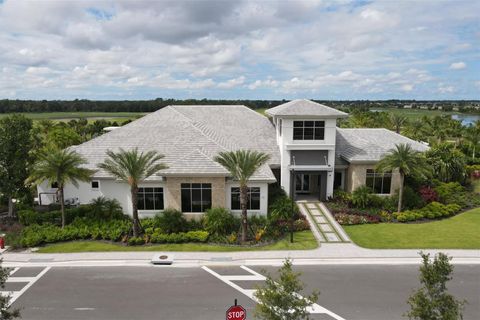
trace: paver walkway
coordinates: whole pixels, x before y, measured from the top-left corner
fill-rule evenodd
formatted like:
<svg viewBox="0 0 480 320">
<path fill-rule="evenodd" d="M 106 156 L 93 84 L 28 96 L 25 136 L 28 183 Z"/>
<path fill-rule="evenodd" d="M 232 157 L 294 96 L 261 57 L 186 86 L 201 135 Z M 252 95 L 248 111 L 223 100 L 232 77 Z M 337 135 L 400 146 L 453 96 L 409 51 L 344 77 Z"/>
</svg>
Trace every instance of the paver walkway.
<svg viewBox="0 0 480 320">
<path fill-rule="evenodd" d="M 298 206 L 303 214 L 306 215 L 316 236 L 320 243 L 346 243 L 351 242 L 348 236 L 340 225 L 336 222 L 334 218 L 327 208 L 321 202 L 305 201 L 297 201 Z"/>
</svg>

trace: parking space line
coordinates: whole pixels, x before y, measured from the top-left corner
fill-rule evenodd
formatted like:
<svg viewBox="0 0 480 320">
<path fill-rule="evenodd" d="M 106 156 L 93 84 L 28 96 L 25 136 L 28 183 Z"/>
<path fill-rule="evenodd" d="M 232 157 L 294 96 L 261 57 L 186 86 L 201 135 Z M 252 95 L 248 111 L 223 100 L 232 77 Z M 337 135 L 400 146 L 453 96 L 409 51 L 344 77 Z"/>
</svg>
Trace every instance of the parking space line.
<svg viewBox="0 0 480 320">
<path fill-rule="evenodd" d="M 251 275 L 233 276 L 232 275 L 224 276 L 217 273 L 206 266 L 202 266 L 202 269 L 209 273 L 220 280 L 248 297 L 258 303 L 258 301 L 255 297 L 256 290 L 249 289 L 245 289 L 236 284 L 231 281 L 234 280 L 257 281 L 265 281 L 266 277 L 255 271 L 243 265 L 239 267 L 252 274 Z M 307 309 L 309 313 L 314 314 L 326 314 L 337 320 L 345 320 L 345 319 L 329 310 L 315 303 Z M 302 297 L 300 294 L 296 293 L 294 294 L 298 297 Z"/>
<path fill-rule="evenodd" d="M 46 274 L 51 267 L 45 267 L 41 272 L 34 277 L 15 277 L 7 278 L 6 283 L 23 282 L 28 282 L 21 290 L 17 291 L 1 291 L 0 294 L 4 296 L 8 295 L 10 296 L 10 300 L 9 305 L 13 304 L 20 296 L 24 293 L 36 282 L 44 275 Z M 19 268 L 15 268 L 10 274 L 10 276 L 16 272 L 17 272 Z"/>
<path fill-rule="evenodd" d="M 17 267 L 13 268 L 13 269 L 9 274 L 9 276 L 11 276 L 15 273 L 21 268 L 18 267 Z"/>
</svg>

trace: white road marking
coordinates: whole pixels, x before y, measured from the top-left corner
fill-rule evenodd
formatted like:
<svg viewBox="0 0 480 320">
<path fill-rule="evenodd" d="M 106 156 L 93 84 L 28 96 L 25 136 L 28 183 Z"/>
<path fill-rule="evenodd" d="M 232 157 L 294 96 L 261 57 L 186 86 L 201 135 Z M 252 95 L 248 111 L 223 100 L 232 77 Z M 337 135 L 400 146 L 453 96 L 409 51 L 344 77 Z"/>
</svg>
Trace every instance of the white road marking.
<svg viewBox="0 0 480 320">
<path fill-rule="evenodd" d="M 96 309 L 94 308 L 86 307 L 83 307 L 79 308 L 74 308 L 74 310 L 79 311 L 92 311 Z"/>
<path fill-rule="evenodd" d="M 24 293 L 49 270 L 50 270 L 51 267 L 45 267 L 37 276 L 33 277 L 12 277 L 7 279 L 6 281 L 7 283 L 24 282 L 28 282 L 21 290 L 17 291 L 0 291 L 0 294 L 4 296 L 10 296 L 10 300 L 9 305 L 13 304 L 20 296 Z M 16 272 L 17 272 L 19 268 L 15 268 L 10 274 L 10 276 Z"/>
<path fill-rule="evenodd" d="M 202 269 L 209 273 L 248 297 L 256 302 L 258 302 L 254 295 L 254 293 L 257 291 L 253 289 L 244 289 L 231 281 L 265 281 L 266 277 L 255 271 L 251 269 L 246 266 L 242 265 L 240 267 L 252 275 L 226 275 L 224 276 L 217 273 L 206 266 L 202 266 Z M 345 319 L 329 310 L 315 303 L 315 304 L 308 308 L 308 312 L 312 314 L 326 314 L 332 317 L 337 320 L 345 320 Z M 297 297 L 301 297 L 301 294 L 296 293 Z"/>
</svg>

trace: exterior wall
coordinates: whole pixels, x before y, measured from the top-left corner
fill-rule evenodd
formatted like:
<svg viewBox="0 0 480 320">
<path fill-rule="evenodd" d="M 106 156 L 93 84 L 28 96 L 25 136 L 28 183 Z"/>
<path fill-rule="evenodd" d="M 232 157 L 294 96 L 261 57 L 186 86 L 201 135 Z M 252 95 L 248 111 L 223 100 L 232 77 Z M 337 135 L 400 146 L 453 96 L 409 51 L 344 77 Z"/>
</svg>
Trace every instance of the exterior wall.
<svg viewBox="0 0 480 320">
<path fill-rule="evenodd" d="M 181 211 L 181 183 L 210 183 L 212 186 L 212 207 L 226 207 L 225 202 L 225 177 L 166 177 L 166 187 L 164 191 L 164 195 L 166 203 L 168 203 L 168 207 L 176 209 Z M 198 213 L 192 213 L 193 215 Z"/>
<path fill-rule="evenodd" d="M 248 186 L 251 187 L 260 187 L 260 210 L 248 210 L 248 215 L 266 215 L 268 212 L 268 183 L 249 183 Z M 239 183 L 232 181 L 227 181 L 226 186 L 225 196 L 225 200 L 226 208 L 230 209 L 234 214 L 241 214 L 241 210 L 231 210 L 231 187 L 239 187 Z"/>
<path fill-rule="evenodd" d="M 366 169 L 375 169 L 375 164 L 350 164 L 346 172 L 345 183 L 347 193 L 348 192 L 352 192 L 359 187 L 364 186 L 366 182 Z M 398 189 L 400 185 L 400 175 L 397 169 L 392 172 L 391 190 L 390 194 L 393 195 Z"/>
</svg>

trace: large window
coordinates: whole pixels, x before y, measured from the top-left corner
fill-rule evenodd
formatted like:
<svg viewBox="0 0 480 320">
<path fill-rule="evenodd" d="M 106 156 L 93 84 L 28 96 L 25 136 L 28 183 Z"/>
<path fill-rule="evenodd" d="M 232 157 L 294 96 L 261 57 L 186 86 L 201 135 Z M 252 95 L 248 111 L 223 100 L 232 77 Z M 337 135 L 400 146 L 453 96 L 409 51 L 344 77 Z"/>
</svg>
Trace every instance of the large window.
<svg viewBox="0 0 480 320">
<path fill-rule="evenodd" d="M 151 188 L 139 188 L 137 195 L 137 208 L 140 210 L 164 210 L 164 205 L 163 188 L 153 187 Z"/>
<path fill-rule="evenodd" d="M 211 208 L 212 202 L 212 191 L 211 184 L 201 183 L 181 183 L 181 190 L 182 212 L 204 212 Z"/>
<path fill-rule="evenodd" d="M 325 121 L 293 121 L 293 140 L 324 140 L 325 126 Z"/>
<path fill-rule="evenodd" d="M 249 187 L 248 190 L 247 209 L 250 210 L 260 210 L 260 188 L 258 187 Z M 234 210 L 239 210 L 241 209 L 240 204 L 240 188 L 236 187 L 232 187 L 231 190 L 231 209 Z"/>
<path fill-rule="evenodd" d="M 366 176 L 366 186 L 372 189 L 374 193 L 379 194 L 390 194 L 391 186 L 392 172 L 379 173 L 372 169 L 367 169 Z"/>
</svg>

